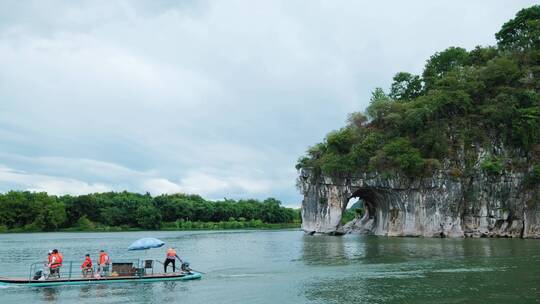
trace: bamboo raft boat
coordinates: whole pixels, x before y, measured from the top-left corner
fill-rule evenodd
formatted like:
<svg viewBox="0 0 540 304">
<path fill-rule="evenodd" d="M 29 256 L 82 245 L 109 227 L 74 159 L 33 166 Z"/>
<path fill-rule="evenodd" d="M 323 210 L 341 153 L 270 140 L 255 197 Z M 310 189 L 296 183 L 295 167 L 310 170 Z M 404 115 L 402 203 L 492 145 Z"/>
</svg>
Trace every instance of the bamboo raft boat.
<svg viewBox="0 0 540 304">
<path fill-rule="evenodd" d="M 125 262 L 112 264 L 112 271 L 99 276 L 94 276 L 94 269 L 92 269 L 91 275 L 76 274 L 73 268 L 74 262 L 68 262 L 69 269 L 65 275 L 61 270 L 57 277 L 50 277 L 36 268 L 43 263 L 35 263 L 30 266 L 30 274 L 27 278 L 21 277 L 0 277 L 0 285 L 14 285 L 38 287 L 50 286 L 67 285 L 103 284 L 112 283 L 146 283 L 168 281 L 183 281 L 201 279 L 202 273 L 188 269 L 182 269 L 178 272 L 166 273 L 154 273 L 154 260 L 146 260 L 141 263 Z"/>
</svg>

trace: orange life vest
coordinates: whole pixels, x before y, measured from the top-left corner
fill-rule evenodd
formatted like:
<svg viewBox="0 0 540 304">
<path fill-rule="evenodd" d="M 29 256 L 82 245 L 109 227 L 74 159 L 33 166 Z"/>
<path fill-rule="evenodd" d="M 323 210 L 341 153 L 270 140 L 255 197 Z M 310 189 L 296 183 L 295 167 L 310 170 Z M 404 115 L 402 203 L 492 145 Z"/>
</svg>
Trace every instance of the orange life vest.
<svg viewBox="0 0 540 304">
<path fill-rule="evenodd" d="M 176 256 L 176 251 L 173 249 L 168 249 L 167 252 L 167 258 L 169 258 L 174 259 Z"/>
<path fill-rule="evenodd" d="M 63 256 L 59 253 L 58 253 L 50 255 L 52 256 L 51 261 L 52 262 L 50 268 L 57 268 L 62 266 L 63 258 Z M 54 261 L 52 261 L 53 260 L 54 258 Z"/>
<path fill-rule="evenodd" d="M 106 254 L 108 253 L 103 252 L 101 253 L 100 254 L 99 264 L 101 265 L 110 264 L 110 259 L 108 255 Z"/>
<path fill-rule="evenodd" d="M 84 262 L 82 263 L 81 268 L 91 268 L 92 266 L 92 260 L 88 257 L 86 257 Z"/>
</svg>

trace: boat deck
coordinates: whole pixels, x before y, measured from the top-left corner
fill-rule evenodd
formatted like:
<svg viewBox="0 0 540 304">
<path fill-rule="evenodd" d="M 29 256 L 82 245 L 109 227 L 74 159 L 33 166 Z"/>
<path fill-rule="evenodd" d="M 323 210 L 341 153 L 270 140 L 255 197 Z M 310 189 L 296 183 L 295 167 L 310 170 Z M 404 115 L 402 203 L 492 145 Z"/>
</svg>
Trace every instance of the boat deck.
<svg viewBox="0 0 540 304">
<path fill-rule="evenodd" d="M 180 273 L 161 273 L 149 274 L 141 276 L 110 276 L 97 278 L 91 277 L 86 277 L 54 278 L 43 280 L 31 280 L 23 278 L 9 277 L 0 277 L 0 283 L 9 284 L 27 284 L 37 286 L 39 286 L 69 284 L 80 284 L 103 283 L 141 281 L 147 282 L 156 281 L 185 280 L 199 279 L 201 276 L 198 272 L 184 273 Z"/>
<path fill-rule="evenodd" d="M 155 272 L 155 260 L 133 260 L 127 261 L 112 263 L 110 269 L 104 270 L 107 276 L 96 277 L 92 274 L 96 273 L 96 267 L 92 268 L 89 274 L 85 277 L 79 269 L 73 266 L 79 263 L 69 262 L 65 262 L 63 267 L 60 272 L 61 277 L 54 277 L 50 278 L 41 270 L 37 271 L 39 268 L 44 266 L 42 262 L 37 262 L 30 265 L 29 275 L 26 277 L 4 277 L 0 276 L 0 285 L 11 285 L 13 284 L 31 286 L 44 286 L 65 285 L 90 284 L 132 282 L 148 282 L 171 281 L 181 281 L 198 279 L 202 278 L 201 273 L 195 271 L 181 270 L 167 273 Z"/>
</svg>

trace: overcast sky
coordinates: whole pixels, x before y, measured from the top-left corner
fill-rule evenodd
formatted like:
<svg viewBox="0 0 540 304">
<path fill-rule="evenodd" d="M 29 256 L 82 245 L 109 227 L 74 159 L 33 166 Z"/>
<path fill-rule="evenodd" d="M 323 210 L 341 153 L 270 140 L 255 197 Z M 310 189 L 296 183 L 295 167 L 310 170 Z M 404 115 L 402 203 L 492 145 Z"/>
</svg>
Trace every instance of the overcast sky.
<svg viewBox="0 0 540 304">
<path fill-rule="evenodd" d="M 182 192 L 199 194 L 209 199 L 277 197 L 287 205 L 298 206 L 302 198 L 295 187 L 295 163 L 308 147 L 322 140 L 327 132 L 343 126 L 347 113 L 366 109 L 371 91 L 378 86 L 388 89 L 392 76 L 399 71 L 420 73 L 427 57 L 449 46 L 472 47 L 495 44 L 494 33 L 521 8 L 532 5 L 536 1 L 290 1 L 4 1 L 0 3 L 0 191 L 21 190 L 45 191 L 55 194 L 80 194 L 94 192 L 126 190 L 156 194 Z"/>
</svg>

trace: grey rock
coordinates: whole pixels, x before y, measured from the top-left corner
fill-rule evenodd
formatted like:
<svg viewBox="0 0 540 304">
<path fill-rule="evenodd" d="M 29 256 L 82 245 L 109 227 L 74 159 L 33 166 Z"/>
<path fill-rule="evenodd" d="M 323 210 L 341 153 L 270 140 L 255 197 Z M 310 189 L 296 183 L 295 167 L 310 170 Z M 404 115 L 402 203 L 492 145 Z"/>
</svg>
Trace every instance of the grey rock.
<svg viewBox="0 0 540 304">
<path fill-rule="evenodd" d="M 449 174 L 450 162 L 446 162 L 444 168 L 434 173 L 431 177 L 413 179 L 397 173 L 388 179 L 377 173 L 345 177 L 315 176 L 310 170 L 302 169 L 297 184 L 304 197 L 301 210 L 302 216 L 302 229 L 309 234 L 319 233 L 328 234 L 360 233 L 387 236 L 460 237 L 487 237 L 540 238 L 540 187 L 525 187 L 525 174 L 533 167 L 513 171 L 506 169 L 501 175 L 491 176 L 482 171 L 480 164 L 488 154 L 480 150 L 473 171 L 465 177 L 455 177 Z M 362 218 L 358 218 L 344 225 L 340 223 L 344 211 L 352 198 L 360 198 L 364 200 L 366 212 Z"/>
</svg>

